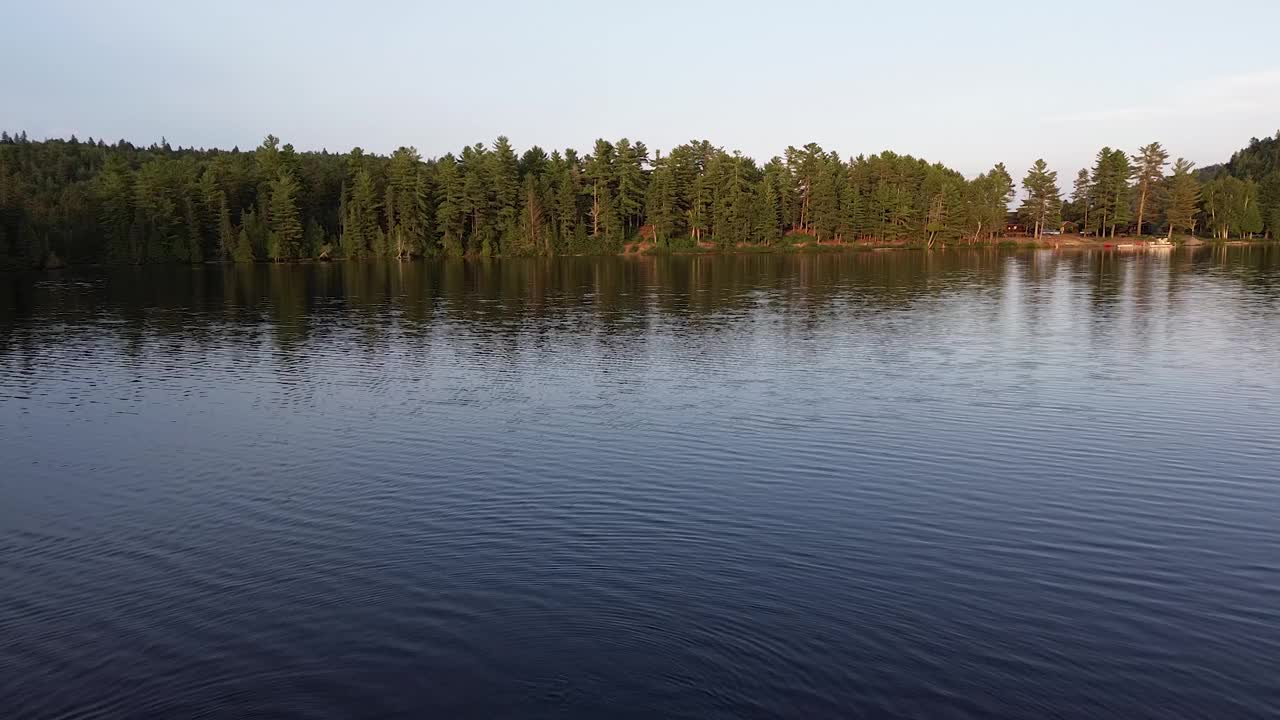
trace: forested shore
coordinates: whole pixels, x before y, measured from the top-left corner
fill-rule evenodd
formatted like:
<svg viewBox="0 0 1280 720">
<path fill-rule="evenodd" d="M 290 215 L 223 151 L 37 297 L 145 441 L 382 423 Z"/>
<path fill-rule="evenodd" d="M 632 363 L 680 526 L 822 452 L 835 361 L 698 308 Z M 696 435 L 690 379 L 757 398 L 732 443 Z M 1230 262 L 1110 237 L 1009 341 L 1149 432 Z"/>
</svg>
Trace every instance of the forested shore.
<svg viewBox="0 0 1280 720">
<path fill-rule="evenodd" d="M 516 256 L 810 246 L 979 244 L 1001 241 L 1008 230 L 1010 209 L 1032 237 L 1052 234 L 1197 236 L 1215 239 L 1275 238 L 1280 227 L 1280 136 L 1253 141 L 1226 163 L 1199 170 L 1154 142 L 1130 152 L 1108 147 L 1099 151 L 1092 167 L 1080 169 L 1068 189 L 1042 160 L 1032 165 L 1018 181 L 1001 162 L 972 179 L 940 164 L 889 151 L 847 158 L 813 144 L 791 148 L 762 164 L 703 140 L 652 153 L 643 142 L 597 140 L 589 153 L 515 149 L 505 137 L 429 160 L 409 146 L 384 156 L 363 152 L 298 151 L 270 135 L 253 151 L 182 148 L 76 138 L 40 140 L 6 132 L 0 134 L 0 268 L 51 267 L 67 263 L 179 263 L 422 256 Z"/>
</svg>

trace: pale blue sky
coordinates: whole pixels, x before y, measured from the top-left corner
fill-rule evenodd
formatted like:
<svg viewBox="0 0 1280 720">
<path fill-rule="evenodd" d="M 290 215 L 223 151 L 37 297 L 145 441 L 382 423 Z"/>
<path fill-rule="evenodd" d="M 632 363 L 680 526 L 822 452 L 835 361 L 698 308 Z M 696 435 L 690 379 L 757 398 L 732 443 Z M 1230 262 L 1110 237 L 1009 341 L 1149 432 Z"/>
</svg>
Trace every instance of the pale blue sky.
<svg viewBox="0 0 1280 720">
<path fill-rule="evenodd" d="M 700 137 L 763 160 L 809 140 L 850 155 L 889 149 L 940 161 L 971 175 L 1003 159 L 1017 177 L 1039 155 L 1060 171 L 1063 186 L 1105 144 L 1132 150 L 1151 139 L 1202 164 L 1221 161 L 1250 138 L 1280 130 L 1280 55 L 1271 41 L 1280 22 L 1277 0 L 1002 2 L 605 2 L 293 2 L 130 2 L 45 0 L 6 8 L 0 64 L 0 127 L 40 137 L 71 134 L 146 142 L 166 136 L 172 144 L 250 148 L 270 131 L 301 149 L 347 150 L 355 144 L 383 153 L 405 143 L 431 157 L 506 133 L 516 145 L 589 149 L 595 137 L 642 139 L 653 149 Z"/>
</svg>

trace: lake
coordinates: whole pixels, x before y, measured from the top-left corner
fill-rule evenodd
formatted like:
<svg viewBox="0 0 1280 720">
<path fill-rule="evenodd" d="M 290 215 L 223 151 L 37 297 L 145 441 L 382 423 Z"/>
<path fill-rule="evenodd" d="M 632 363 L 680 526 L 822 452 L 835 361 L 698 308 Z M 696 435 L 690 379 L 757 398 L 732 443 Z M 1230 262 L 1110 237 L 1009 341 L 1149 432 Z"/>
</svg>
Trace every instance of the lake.
<svg viewBox="0 0 1280 720">
<path fill-rule="evenodd" d="M 82 268 L 41 275 L 0 275 L 0 713 L 9 718 L 226 717 L 570 717 L 1263 718 L 1280 707 L 1280 247 L 1245 246 L 1150 253 L 966 250 L 230 267 Z"/>
</svg>

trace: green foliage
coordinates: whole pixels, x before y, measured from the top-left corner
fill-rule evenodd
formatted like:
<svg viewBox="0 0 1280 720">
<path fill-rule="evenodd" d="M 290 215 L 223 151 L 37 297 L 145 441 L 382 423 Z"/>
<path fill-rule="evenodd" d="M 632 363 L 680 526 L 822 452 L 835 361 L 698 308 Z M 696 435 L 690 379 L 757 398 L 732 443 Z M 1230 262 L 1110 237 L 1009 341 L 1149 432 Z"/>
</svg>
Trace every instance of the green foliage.
<svg viewBox="0 0 1280 720">
<path fill-rule="evenodd" d="M 506 136 L 499 136 L 494 144 L 493 151 L 487 157 L 490 166 L 488 176 L 491 185 L 490 202 L 496 224 L 485 239 L 483 253 L 487 255 L 498 254 L 504 245 L 515 242 L 518 231 L 518 221 L 520 198 L 520 179 L 516 155 Z"/>
<path fill-rule="evenodd" d="M 1207 168 L 1201 172 L 1201 181 L 1209 181 L 1221 175 L 1229 175 L 1238 179 L 1252 181 L 1258 184 L 1258 214 L 1263 223 L 1263 232 L 1274 239 L 1280 237 L 1280 131 L 1274 137 L 1261 139 L 1253 138 L 1247 147 L 1235 153 L 1227 164 Z"/>
<path fill-rule="evenodd" d="M 762 163 L 697 139 L 657 153 L 634 139 L 597 140 L 589 154 L 531 148 L 520 155 L 503 136 L 491 145 L 477 143 L 437 159 L 425 159 L 411 146 L 380 157 L 355 147 L 350 153 L 298 152 L 273 135 L 249 152 L 52 140 L 34 143 L 21 134 L 0 138 L 0 267 L 40 266 L 52 255 L 68 262 L 198 262 L 207 258 L 289 260 L 337 253 L 350 258 L 615 252 L 640 238 L 664 249 L 786 245 L 803 236 L 822 243 L 887 243 L 928 246 L 938 242 L 998 240 L 1003 232 L 1015 184 L 1002 164 L 969 179 L 944 166 L 888 151 L 846 159 L 811 142 Z M 1062 205 L 1052 171 L 1039 162 L 1022 182 L 1027 195 L 1019 210 L 1032 228 L 1056 227 L 1059 215 L 1083 228 L 1114 233 L 1129 229 L 1131 216 L 1148 232 L 1157 224 L 1179 232 L 1208 227 L 1217 237 L 1274 234 L 1280 225 L 1280 139 L 1256 140 L 1225 164 L 1200 173 L 1209 182 L 1199 206 L 1186 169 L 1163 179 L 1165 152 L 1154 142 L 1133 156 L 1105 147 L 1092 169 L 1075 177 L 1071 202 Z"/>
<path fill-rule="evenodd" d="M 1122 151 L 1104 147 L 1099 151 L 1091 178 L 1090 202 L 1096 209 L 1094 215 L 1101 235 L 1107 232 L 1114 238 L 1117 227 L 1127 224 L 1130 216 L 1130 197 L 1132 190 L 1128 182 L 1132 171 L 1128 156 Z"/>
<path fill-rule="evenodd" d="M 1042 159 L 1037 159 L 1022 182 L 1022 186 L 1025 192 L 1025 198 L 1019 210 L 1020 215 L 1027 226 L 1034 228 L 1034 237 L 1040 238 L 1047 227 L 1058 227 L 1061 217 L 1061 205 L 1060 192 L 1057 186 L 1057 172 L 1048 170 L 1046 162 Z"/>
<path fill-rule="evenodd" d="M 315 218 L 309 218 L 306 225 L 303 235 L 303 239 L 302 256 L 317 258 L 322 256 L 328 256 L 328 252 L 322 252 L 326 244 L 326 241 L 323 229 Z"/>
<path fill-rule="evenodd" d="M 237 263 L 249 263 L 253 262 L 255 258 L 252 244 L 249 237 L 247 230 L 242 227 L 238 236 L 238 240 L 233 253 L 233 260 Z"/>
<path fill-rule="evenodd" d="M 1136 212 L 1136 228 L 1139 235 L 1143 234 L 1145 212 L 1153 201 L 1164 177 L 1163 170 L 1169 159 L 1169 154 L 1158 142 L 1154 142 L 1139 149 L 1139 153 L 1133 156 L 1133 176 L 1136 182 L 1135 188 Z"/>
<path fill-rule="evenodd" d="M 1063 220 L 1081 231 L 1087 231 L 1090 227 L 1090 217 L 1092 209 L 1091 200 L 1091 180 L 1089 170 L 1081 168 L 1073 182 L 1072 199 L 1063 205 L 1062 212 Z"/>
<path fill-rule="evenodd" d="M 344 253 L 348 258 L 360 258 L 366 256 L 373 249 L 376 232 L 379 228 L 378 213 L 380 207 L 371 173 L 357 162 L 352 180 L 350 194 L 343 204 L 343 231 L 340 242 Z"/>
<path fill-rule="evenodd" d="M 963 225 L 965 233 L 971 240 L 992 239 L 1003 232 L 1008 211 L 1008 205 L 1014 194 L 1013 180 L 1002 163 L 998 163 L 992 170 L 979 175 L 967 188 L 963 218 Z"/>
<path fill-rule="evenodd" d="M 1233 234 L 1242 237 L 1250 236 L 1263 230 L 1263 216 L 1258 200 L 1258 184 L 1251 180 L 1242 180 L 1229 175 L 1220 175 L 1203 186 L 1203 205 L 1207 223 L 1215 238 L 1225 240 L 1230 238 Z"/>
<path fill-rule="evenodd" d="M 231 222 L 231 217 L 225 194 L 219 191 L 219 214 L 217 255 L 219 260 L 226 260 L 231 256 L 235 248 L 236 240 L 234 229 Z"/>
<path fill-rule="evenodd" d="M 1170 239 L 1176 231 L 1192 232 L 1195 228 L 1197 211 L 1201 198 L 1200 182 L 1192 171 L 1195 164 L 1180 157 L 1174 164 L 1173 173 L 1166 181 L 1164 215 Z"/>
<path fill-rule="evenodd" d="M 642 223 L 645 199 L 647 192 L 648 176 L 644 168 L 649 160 L 647 147 L 641 141 L 633 144 L 624 137 L 615 144 L 616 163 L 614 168 L 616 175 L 615 181 L 617 201 L 617 215 L 627 232 L 636 228 Z"/>
<path fill-rule="evenodd" d="M 267 257 L 274 261 L 293 259 L 299 257 L 301 253 L 303 237 L 303 228 L 296 202 L 298 184 L 289 173 L 283 173 L 270 184 L 271 209 L 270 216 L 270 231 L 268 237 Z"/>
<path fill-rule="evenodd" d="M 388 251 L 397 257 L 404 258 L 421 255 L 434 243 L 429 243 L 428 198 L 425 175 L 420 156 L 415 148 L 401 147 L 392 154 L 388 169 L 388 176 L 385 205 L 386 223 L 390 236 Z"/>
</svg>

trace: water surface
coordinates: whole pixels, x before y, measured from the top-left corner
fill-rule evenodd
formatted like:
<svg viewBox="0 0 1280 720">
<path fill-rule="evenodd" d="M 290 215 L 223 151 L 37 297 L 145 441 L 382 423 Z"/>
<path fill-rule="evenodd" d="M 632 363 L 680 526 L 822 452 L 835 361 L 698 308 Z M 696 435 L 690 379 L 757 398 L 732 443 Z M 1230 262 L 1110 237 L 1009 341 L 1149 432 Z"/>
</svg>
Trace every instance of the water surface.
<svg viewBox="0 0 1280 720">
<path fill-rule="evenodd" d="M 975 251 L 237 267 L 89 269 L 0 277 L 0 707 L 5 717 L 609 717 L 1266 718 L 1280 701 L 1280 251 L 1267 247 L 1135 254 Z"/>
</svg>

